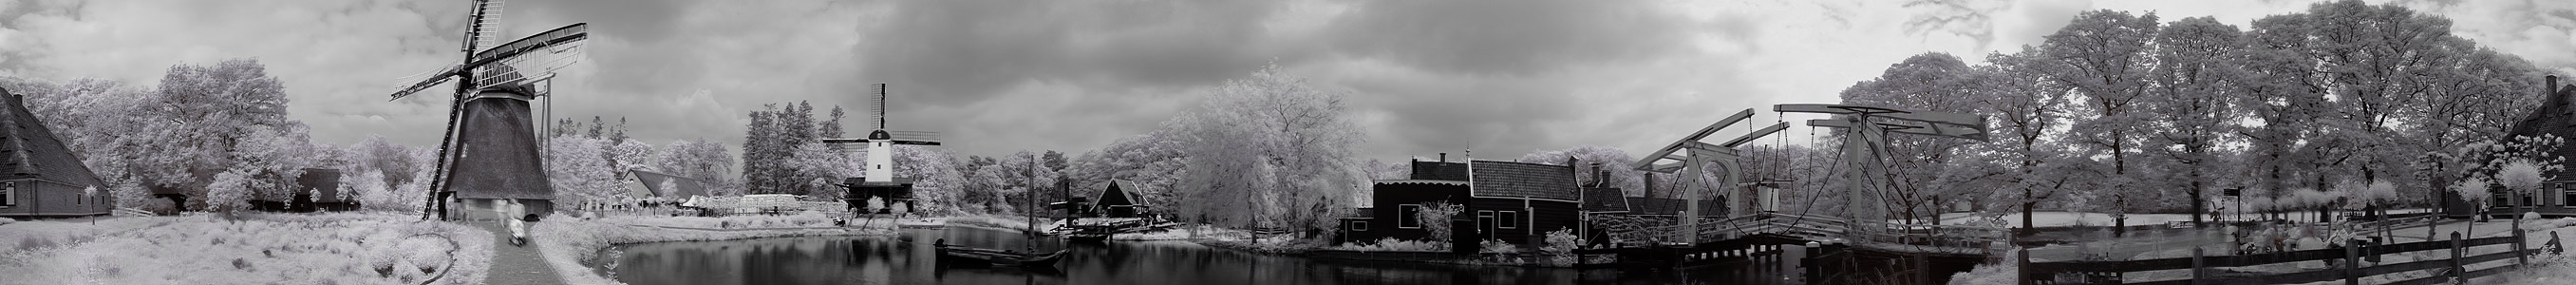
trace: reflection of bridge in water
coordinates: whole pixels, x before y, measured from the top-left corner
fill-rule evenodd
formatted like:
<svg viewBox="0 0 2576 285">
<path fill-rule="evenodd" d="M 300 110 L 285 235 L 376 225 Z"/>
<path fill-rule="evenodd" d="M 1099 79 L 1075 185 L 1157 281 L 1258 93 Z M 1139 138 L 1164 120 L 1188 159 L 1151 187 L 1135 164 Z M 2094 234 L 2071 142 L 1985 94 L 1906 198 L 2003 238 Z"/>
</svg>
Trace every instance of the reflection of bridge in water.
<svg viewBox="0 0 2576 285">
<path fill-rule="evenodd" d="M 1672 242 L 1689 227 L 1678 225 L 1613 227 L 1605 230 L 1612 239 L 1621 242 L 1618 247 L 1576 250 L 1594 267 L 1688 267 L 1745 262 L 1778 263 L 1787 245 L 1802 248 L 1807 253 L 1798 262 L 1810 284 L 1842 284 L 1854 279 L 1909 279 L 1917 281 L 1896 283 L 1936 283 L 1956 272 L 1964 271 L 1991 257 L 1989 250 L 2006 233 L 2006 229 L 1990 227 L 1938 225 L 1871 224 L 1879 231 L 1855 232 L 1849 219 L 1773 212 L 1762 212 L 1737 217 L 1699 221 L 1696 244 Z"/>
</svg>

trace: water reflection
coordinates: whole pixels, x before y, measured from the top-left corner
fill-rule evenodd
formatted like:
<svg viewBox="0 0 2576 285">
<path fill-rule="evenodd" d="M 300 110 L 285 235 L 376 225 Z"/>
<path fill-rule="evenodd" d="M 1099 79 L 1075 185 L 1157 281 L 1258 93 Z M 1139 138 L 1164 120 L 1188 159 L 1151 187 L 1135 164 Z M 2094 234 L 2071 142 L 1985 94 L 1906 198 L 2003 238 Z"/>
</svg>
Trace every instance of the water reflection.
<svg viewBox="0 0 2576 285">
<path fill-rule="evenodd" d="M 1315 260 L 1208 248 L 1185 242 L 1114 242 L 1107 245 L 1066 244 L 1053 239 L 1029 240 L 1012 231 L 959 227 L 946 230 L 908 230 L 899 236 L 778 238 L 732 241 L 657 243 L 623 246 L 608 272 L 624 283 L 644 285 L 659 284 L 1216 284 L 1239 285 L 1278 284 L 1797 284 L 1781 277 L 1796 274 L 1796 268 L 1785 264 L 1698 267 L 1685 272 L 1665 270 L 1588 270 Z M 1033 246 L 1038 250 L 1069 249 L 1069 255 L 1053 270 L 1035 271 L 1011 268 L 943 269 L 936 266 L 931 242 L 942 237 L 950 243 L 994 248 L 1019 249 Z M 1796 260 L 1796 249 L 1780 260 Z"/>
</svg>

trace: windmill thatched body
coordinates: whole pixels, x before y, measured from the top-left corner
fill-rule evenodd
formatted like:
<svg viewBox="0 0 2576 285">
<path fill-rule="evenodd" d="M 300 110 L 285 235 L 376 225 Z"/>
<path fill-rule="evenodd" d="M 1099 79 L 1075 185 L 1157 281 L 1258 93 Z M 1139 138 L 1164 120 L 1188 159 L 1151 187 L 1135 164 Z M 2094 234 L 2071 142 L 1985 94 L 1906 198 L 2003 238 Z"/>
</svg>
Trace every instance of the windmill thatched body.
<svg viewBox="0 0 2576 285">
<path fill-rule="evenodd" d="M 522 208 L 511 209 L 539 215 L 551 210 L 555 193 L 545 173 L 531 101 L 546 97 L 549 93 L 542 83 L 549 82 L 555 70 L 577 61 L 579 42 L 587 38 L 586 24 L 577 23 L 493 46 L 499 2 L 479 0 L 469 22 L 464 50 L 467 55 L 463 63 L 430 73 L 431 77 L 414 82 L 391 96 L 396 99 L 454 80 L 456 91 L 432 178 L 430 204 L 439 208 L 434 211 L 443 219 L 449 214 L 447 201 L 469 209 L 496 209 L 509 203 L 521 204 Z"/>
</svg>

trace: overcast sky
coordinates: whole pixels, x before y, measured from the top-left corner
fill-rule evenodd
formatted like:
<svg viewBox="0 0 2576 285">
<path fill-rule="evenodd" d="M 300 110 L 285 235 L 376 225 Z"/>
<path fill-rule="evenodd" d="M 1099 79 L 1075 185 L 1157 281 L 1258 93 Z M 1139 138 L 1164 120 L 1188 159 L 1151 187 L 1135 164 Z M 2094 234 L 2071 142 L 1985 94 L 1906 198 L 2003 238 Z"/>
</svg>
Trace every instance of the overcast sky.
<svg viewBox="0 0 2576 285">
<path fill-rule="evenodd" d="M 1838 91 L 1910 55 L 1937 50 L 1977 62 L 1989 53 L 2035 43 L 2080 11 L 2102 8 L 2156 13 L 2165 21 L 2206 15 L 2242 27 L 2257 17 L 2305 10 L 2311 1 L 1974 1 L 1910 4 L 1900 1 L 1223 1 L 1168 0 L 1042 1 L 523 1 L 509 2 L 501 21 L 511 39 L 579 21 L 592 25 L 586 60 L 563 71 L 556 87 L 557 117 L 627 117 L 634 136 L 656 144 L 704 137 L 739 147 L 748 112 L 768 103 L 804 101 L 852 108 L 852 132 L 864 132 L 867 84 L 892 83 L 893 129 L 943 132 L 949 149 L 974 156 L 1049 149 L 1080 153 L 1148 131 L 1224 81 L 1273 63 L 1324 88 L 1350 91 L 1352 116 L 1370 137 L 1354 151 L 1368 158 L 1395 160 L 1475 148 L 1480 158 L 1511 159 L 1532 151 L 1595 143 L 1644 153 L 1736 111 L 1782 103 L 1831 103 Z M 436 144 L 446 109 L 444 95 L 385 101 L 399 78 L 454 63 L 470 0 L 439 1 L 0 1 L 0 75 L 55 79 L 101 77 L 150 84 L 174 63 L 209 64 L 226 58 L 255 57 L 286 83 L 292 116 L 313 126 L 315 140 L 344 146 L 377 133 L 414 146 Z M 2566 75 L 2576 70 L 2576 0 L 2401 2 L 2455 20 L 2454 33 Z M 1786 134 L 1803 141 L 1807 127 Z"/>
</svg>

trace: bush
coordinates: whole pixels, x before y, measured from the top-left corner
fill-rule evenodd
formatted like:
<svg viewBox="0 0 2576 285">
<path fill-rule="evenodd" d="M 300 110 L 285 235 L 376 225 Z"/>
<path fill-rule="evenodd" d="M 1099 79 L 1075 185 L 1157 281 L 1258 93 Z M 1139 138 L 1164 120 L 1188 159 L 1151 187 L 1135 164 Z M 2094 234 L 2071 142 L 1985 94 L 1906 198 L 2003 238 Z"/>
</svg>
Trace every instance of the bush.
<svg viewBox="0 0 2576 285">
<path fill-rule="evenodd" d="M 1524 251 L 1519 246 L 1511 243 L 1490 239 L 1480 242 L 1480 253 L 1497 254 L 1515 254 Z"/>
<path fill-rule="evenodd" d="M 1436 242 L 1449 242 L 1454 230 L 1451 226 L 1451 218 L 1464 210 L 1462 205 L 1449 204 L 1444 202 L 1432 202 L 1422 206 L 1418 215 L 1417 219 L 1425 230 L 1431 233 L 1430 240 Z"/>
<path fill-rule="evenodd" d="M 1557 266 L 1566 266 L 1575 263 L 1575 257 L 1571 251 L 1586 242 L 1579 238 L 1568 229 L 1547 232 L 1545 243 L 1540 250 L 1544 255 L 1541 260 L 1548 265 Z"/>
<path fill-rule="evenodd" d="M 1438 252 L 1445 252 L 1450 250 L 1448 243 L 1429 241 L 1401 240 L 1389 237 L 1372 242 L 1347 243 L 1336 246 L 1332 249 L 1369 252 L 1384 251 Z"/>
</svg>

